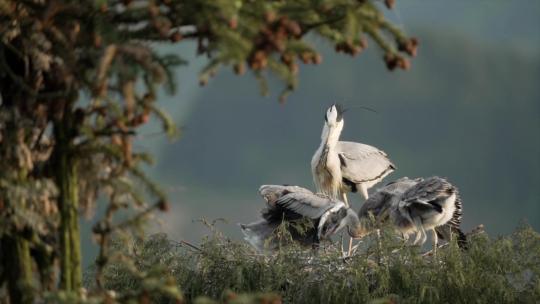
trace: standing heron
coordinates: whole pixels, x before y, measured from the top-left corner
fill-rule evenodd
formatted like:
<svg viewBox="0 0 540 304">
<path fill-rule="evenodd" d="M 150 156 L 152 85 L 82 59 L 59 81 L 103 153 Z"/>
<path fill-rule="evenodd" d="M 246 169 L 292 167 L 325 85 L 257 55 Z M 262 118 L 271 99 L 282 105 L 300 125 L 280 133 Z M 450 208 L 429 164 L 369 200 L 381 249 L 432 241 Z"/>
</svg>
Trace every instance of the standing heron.
<svg viewBox="0 0 540 304">
<path fill-rule="evenodd" d="M 424 179 L 420 178 L 412 180 L 406 177 L 390 183 L 378 190 L 367 200 L 359 211 L 360 227 L 360 234 L 365 235 L 377 229 L 369 217 L 373 216 L 377 222 L 389 221 L 407 240 L 411 234 L 415 234 L 414 244 L 423 245 L 428 237 L 426 231 L 432 231 L 434 253 L 438 245 L 438 238 L 450 241 L 452 233 L 456 233 L 458 237 L 458 243 L 462 248 L 466 243 L 466 238 L 460 228 L 462 213 L 462 203 L 457 188 L 444 179 L 436 176 Z"/>
<path fill-rule="evenodd" d="M 386 153 L 372 146 L 354 142 L 338 141 L 344 124 L 342 108 L 338 105 L 332 105 L 327 111 L 325 117 L 325 123 L 322 132 L 320 145 L 313 156 L 311 163 L 311 168 L 317 191 L 325 194 L 335 199 L 343 200 L 347 206 L 349 205 L 346 195 L 347 192 L 360 192 L 364 199 L 368 200 L 368 189 L 382 180 L 382 179 L 395 170 L 395 167 L 389 159 Z"/>
<path fill-rule="evenodd" d="M 312 193 L 310 190 L 296 186 L 264 185 L 259 188 L 259 194 L 267 201 L 267 206 L 262 212 L 262 220 L 248 224 L 239 224 L 247 241 L 259 251 L 276 248 L 275 231 L 284 221 L 289 224 L 287 228 L 293 239 L 303 245 L 318 246 L 320 241 L 338 232 L 346 227 L 350 237 L 358 237 L 359 222 L 357 214 L 350 208 L 340 201 L 334 200 L 325 195 Z M 305 220 L 309 223 L 300 228 L 296 225 Z"/>
</svg>

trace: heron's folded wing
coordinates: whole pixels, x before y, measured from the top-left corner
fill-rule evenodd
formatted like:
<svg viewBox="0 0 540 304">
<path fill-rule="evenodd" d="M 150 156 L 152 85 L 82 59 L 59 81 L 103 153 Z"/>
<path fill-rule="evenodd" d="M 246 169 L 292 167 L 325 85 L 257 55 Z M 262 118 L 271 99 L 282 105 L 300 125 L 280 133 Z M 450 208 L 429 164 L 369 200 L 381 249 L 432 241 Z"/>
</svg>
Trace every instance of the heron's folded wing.
<svg viewBox="0 0 540 304">
<path fill-rule="evenodd" d="M 361 217 L 369 216 L 370 213 L 377 218 L 382 217 L 386 211 L 390 208 L 393 203 L 397 203 L 404 193 L 410 188 L 420 181 L 418 178 L 413 180 L 406 177 L 404 177 L 389 183 L 385 186 L 380 188 L 369 197 L 362 206 L 358 214 Z"/>
<path fill-rule="evenodd" d="M 432 211 L 430 210 L 436 211 L 439 213 L 441 213 L 443 209 L 442 209 L 441 205 L 436 203 L 437 200 L 428 201 L 416 200 L 411 200 L 404 202 L 406 207 L 410 210 L 423 211 Z"/>
<path fill-rule="evenodd" d="M 418 183 L 414 186 L 407 190 L 403 195 L 402 200 L 407 202 L 411 201 L 430 202 L 441 199 L 446 199 L 457 191 L 454 186 L 453 186 L 444 179 L 439 177 L 430 177 Z"/>
<path fill-rule="evenodd" d="M 298 186 L 278 185 L 262 185 L 259 189 L 259 195 L 265 199 L 269 207 L 274 207 L 277 200 L 283 196 L 292 193 L 302 193 L 314 195 L 310 190 Z"/>
<path fill-rule="evenodd" d="M 365 201 L 358 213 L 359 217 L 368 217 L 370 213 L 377 218 L 382 214 L 390 207 L 393 195 L 389 193 L 381 191 L 378 191 L 370 196 L 368 200 Z"/>
<path fill-rule="evenodd" d="M 375 180 L 380 178 L 393 171 L 395 167 L 384 152 L 374 147 L 359 143 L 340 141 L 337 145 L 336 149 L 340 158 L 343 177 L 353 182 L 358 183 Z"/>
<path fill-rule="evenodd" d="M 338 202 L 331 200 L 331 199 L 313 194 L 302 192 L 298 192 L 285 195 L 276 201 L 276 205 L 282 208 L 308 218 L 315 219 L 320 218 L 326 211 L 335 206 Z"/>
<path fill-rule="evenodd" d="M 411 179 L 407 177 L 403 177 L 401 178 L 396 180 L 388 183 L 383 187 L 377 190 L 378 191 L 383 191 L 391 194 L 398 195 L 402 195 L 408 190 L 415 185 L 424 180 L 421 178 Z"/>
</svg>

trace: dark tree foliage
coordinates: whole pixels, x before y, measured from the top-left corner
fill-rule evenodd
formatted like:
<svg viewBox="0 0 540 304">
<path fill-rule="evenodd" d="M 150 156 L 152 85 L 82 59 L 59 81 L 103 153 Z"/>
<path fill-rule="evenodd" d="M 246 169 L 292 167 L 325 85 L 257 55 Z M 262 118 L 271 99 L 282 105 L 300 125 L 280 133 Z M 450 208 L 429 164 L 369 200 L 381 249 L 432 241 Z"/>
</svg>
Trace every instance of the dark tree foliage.
<svg viewBox="0 0 540 304">
<path fill-rule="evenodd" d="M 387 67 L 407 69 L 410 64 L 406 56 L 415 56 L 417 40 L 406 36 L 384 19 L 381 7 L 368 0 L 235 1 L 215 0 L 182 1 L 164 0 L 145 1 L 85 0 L 0 0 L 0 238 L 1 254 L 0 281 L 11 303 L 28 303 L 47 297 L 70 302 L 86 297 L 113 302 L 118 299 L 103 287 L 102 268 L 112 261 L 130 263 L 129 255 L 109 253 L 108 246 L 111 235 L 121 238 L 133 233 L 143 233 L 142 225 L 154 211 L 169 209 L 166 197 L 145 175 L 141 165 L 152 162 L 150 155 L 132 148 L 132 143 L 138 128 L 146 123 L 152 115 L 161 121 L 166 134 L 175 136 L 175 128 L 168 117 L 156 105 L 158 88 L 163 88 L 170 94 L 174 93 L 173 69 L 185 63 L 178 54 L 159 54 L 156 49 L 157 45 L 195 41 L 198 46 L 197 53 L 208 57 L 208 63 L 199 76 L 203 86 L 221 66 L 231 66 L 238 75 L 249 69 L 260 80 L 264 91 L 267 72 L 280 76 L 286 86 L 282 98 L 297 86 L 298 63 L 317 64 L 323 59 L 305 38 L 310 34 L 320 36 L 334 44 L 337 52 L 355 55 L 367 47 L 368 37 L 382 50 Z M 81 212 L 91 213 L 98 196 L 107 200 L 105 215 L 92 229 L 100 251 L 96 262 L 95 287 L 86 293 L 82 288 L 79 218 Z M 161 292 L 174 299 L 181 300 L 180 291 L 157 272 L 137 273 L 141 286 L 119 297 L 123 300 L 144 298 L 155 292 Z M 129 217 L 121 220 L 114 216 L 120 210 L 128 210 Z M 163 278 L 163 284 L 152 284 Z M 385 1 L 389 8 L 393 1 Z"/>
</svg>

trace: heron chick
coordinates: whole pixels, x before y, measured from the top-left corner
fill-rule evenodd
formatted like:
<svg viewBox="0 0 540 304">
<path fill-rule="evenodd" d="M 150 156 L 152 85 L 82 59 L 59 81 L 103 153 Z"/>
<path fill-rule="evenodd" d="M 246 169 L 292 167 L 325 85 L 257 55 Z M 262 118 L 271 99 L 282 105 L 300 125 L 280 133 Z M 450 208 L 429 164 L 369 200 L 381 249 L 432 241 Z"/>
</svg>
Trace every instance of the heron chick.
<svg viewBox="0 0 540 304">
<path fill-rule="evenodd" d="M 433 247 L 436 251 L 439 237 L 449 242 L 453 233 L 457 234 L 459 247 L 464 247 L 466 239 L 460 228 L 462 212 L 462 203 L 457 188 L 441 177 L 410 179 L 406 177 L 390 183 L 375 192 L 364 204 L 359 212 L 360 228 L 358 232 L 363 236 L 376 230 L 375 224 L 370 217 L 373 216 L 376 222 L 382 222 L 389 221 L 407 240 L 410 235 L 415 235 L 414 245 L 423 245 L 427 238 L 427 231 L 431 231 L 433 238 Z"/>
<path fill-rule="evenodd" d="M 335 199 L 343 200 L 348 205 L 346 193 L 351 192 L 360 192 L 364 199 L 368 199 L 368 189 L 382 180 L 389 174 L 395 170 L 395 167 L 389 159 L 386 153 L 372 146 L 354 142 L 338 141 L 344 125 L 343 110 L 340 106 L 335 104 L 328 108 L 325 115 L 325 121 L 321 136 L 321 143 L 312 158 L 311 165 L 312 174 L 317 191 L 325 194 Z"/>
<path fill-rule="evenodd" d="M 293 240 L 303 245 L 317 247 L 321 240 L 328 238 L 332 235 L 337 233 L 345 228 L 351 237 L 359 237 L 359 221 L 356 213 L 342 202 L 321 194 L 315 194 L 309 190 L 298 186 L 264 185 L 259 188 L 259 194 L 266 200 L 267 206 L 262 212 L 262 220 L 248 224 L 239 224 L 247 242 L 260 251 L 276 248 L 278 243 L 275 237 L 276 229 L 284 222 L 288 223 L 287 227 Z M 309 225 L 300 229 L 293 224 L 307 219 Z"/>
</svg>

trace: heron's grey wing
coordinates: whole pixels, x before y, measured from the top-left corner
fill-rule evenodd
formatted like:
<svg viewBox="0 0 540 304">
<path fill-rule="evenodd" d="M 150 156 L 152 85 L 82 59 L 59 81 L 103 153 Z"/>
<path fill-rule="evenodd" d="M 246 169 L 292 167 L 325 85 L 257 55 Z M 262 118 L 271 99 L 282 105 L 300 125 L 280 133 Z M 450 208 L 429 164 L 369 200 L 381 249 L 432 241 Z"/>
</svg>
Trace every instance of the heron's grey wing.
<svg viewBox="0 0 540 304">
<path fill-rule="evenodd" d="M 407 190 L 418 183 L 421 179 L 409 179 L 408 177 L 404 177 L 397 180 L 391 182 L 380 188 L 370 196 L 368 200 L 366 200 L 359 212 L 359 217 L 368 216 L 368 212 L 372 213 L 376 217 L 377 217 L 386 211 L 390 207 L 392 203 L 396 203 Z"/>
<path fill-rule="evenodd" d="M 298 186 L 280 185 L 263 185 L 259 187 L 259 193 L 266 201 L 270 206 L 274 206 L 276 201 L 283 196 L 292 193 L 297 193 L 314 194 L 310 190 Z"/>
<path fill-rule="evenodd" d="M 355 183 L 360 183 L 379 179 L 394 171 L 395 167 L 384 152 L 374 147 L 365 144 L 343 141 L 339 141 L 336 147 L 341 163 L 342 176 L 347 179 Z"/>
<path fill-rule="evenodd" d="M 381 191 L 377 191 L 369 197 L 369 199 L 365 201 L 358 213 L 359 218 L 368 217 L 370 213 L 377 218 L 385 212 L 389 208 L 394 197 L 391 193 Z"/>
<path fill-rule="evenodd" d="M 312 193 L 311 191 L 305 188 L 299 186 L 285 185 L 261 185 L 259 188 L 259 194 L 262 195 L 265 193 L 277 193 L 281 194 L 284 192 L 286 194 L 294 192 Z"/>
<path fill-rule="evenodd" d="M 402 197 L 402 202 L 412 212 L 426 217 L 429 212 L 434 212 L 443 213 L 446 203 L 454 204 L 456 209 L 460 209 L 456 188 L 444 179 L 439 177 L 430 177 L 420 182 L 405 192 Z M 460 222 L 461 218 L 461 211 L 457 211 L 452 215 L 457 217 L 453 222 Z M 456 198 L 450 201 L 449 199 L 452 195 Z"/>
<path fill-rule="evenodd" d="M 248 224 L 240 224 L 241 230 L 244 235 L 244 239 L 254 247 L 260 251 L 264 251 L 266 249 L 272 249 L 274 244 L 269 243 L 269 248 L 266 248 L 266 244 L 271 238 L 274 231 L 277 227 L 279 223 L 270 223 L 265 220 L 261 220 Z"/>
<path fill-rule="evenodd" d="M 445 199 L 452 195 L 456 193 L 456 188 L 444 179 L 439 177 L 431 177 L 419 182 L 414 186 L 407 190 L 403 195 L 402 200 L 406 202 L 419 202 L 426 203 L 441 199 Z"/>
<path fill-rule="evenodd" d="M 391 194 L 398 195 L 402 195 L 408 190 L 415 185 L 420 182 L 424 180 L 421 178 L 411 179 L 407 177 L 403 177 L 399 179 L 388 183 L 383 187 L 377 190 L 379 191 L 383 191 Z"/>
<path fill-rule="evenodd" d="M 433 212 L 442 213 L 443 209 L 438 204 L 434 204 L 430 203 L 433 201 L 424 202 L 424 201 L 411 200 L 409 201 L 405 201 L 407 202 L 402 201 L 403 205 L 402 206 L 406 207 L 411 213 L 416 214 L 424 214 L 427 212 Z"/>
<path fill-rule="evenodd" d="M 275 205 L 287 210 L 291 211 L 300 215 L 308 218 L 315 219 L 319 218 L 327 211 L 339 203 L 326 197 L 321 196 L 310 193 L 300 192 L 295 192 L 283 196 L 276 201 Z"/>
</svg>

